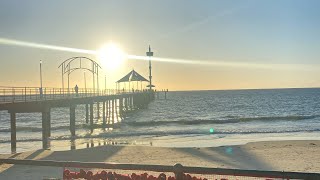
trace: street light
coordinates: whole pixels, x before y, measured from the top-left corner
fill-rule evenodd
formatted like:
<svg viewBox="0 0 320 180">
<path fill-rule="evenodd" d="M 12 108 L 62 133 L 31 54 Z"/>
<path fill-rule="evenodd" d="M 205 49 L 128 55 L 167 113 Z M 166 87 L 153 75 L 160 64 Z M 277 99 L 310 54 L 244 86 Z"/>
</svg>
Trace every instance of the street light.
<svg viewBox="0 0 320 180">
<path fill-rule="evenodd" d="M 87 92 L 86 79 L 86 74 L 84 70 L 84 82 L 85 88 L 85 92 Z"/>
<path fill-rule="evenodd" d="M 156 87 L 153 85 L 152 84 L 152 73 L 151 69 L 152 71 L 151 62 L 151 58 L 153 55 L 153 51 L 152 53 L 151 48 L 149 44 L 149 50 L 150 51 L 146 52 L 146 54 L 149 58 L 149 85 L 146 87 L 149 87 L 149 91 L 152 91 L 152 87 Z"/>
<path fill-rule="evenodd" d="M 105 76 L 105 91 L 106 89 L 106 74 Z"/>
<path fill-rule="evenodd" d="M 40 96 L 42 99 L 43 92 L 42 87 L 43 89 L 42 82 L 42 60 L 40 60 Z"/>
<path fill-rule="evenodd" d="M 40 60 L 40 86 L 42 90 L 42 60 Z"/>
</svg>

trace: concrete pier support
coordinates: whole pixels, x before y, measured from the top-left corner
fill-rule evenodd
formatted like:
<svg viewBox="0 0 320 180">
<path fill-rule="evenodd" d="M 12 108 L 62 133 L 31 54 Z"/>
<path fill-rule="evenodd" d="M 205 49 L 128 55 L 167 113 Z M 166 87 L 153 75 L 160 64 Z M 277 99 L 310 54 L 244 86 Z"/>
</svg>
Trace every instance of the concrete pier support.
<svg viewBox="0 0 320 180">
<path fill-rule="evenodd" d="M 49 132 L 48 134 L 49 128 L 48 123 L 50 122 L 49 117 L 50 119 L 50 110 L 46 109 L 42 111 L 42 144 L 43 149 L 48 149 L 49 147 L 49 138 L 48 140 L 49 136 Z"/>
<path fill-rule="evenodd" d="M 51 116 L 50 109 L 48 109 L 46 113 L 47 119 L 47 124 L 46 122 L 47 128 L 47 137 L 51 137 Z"/>
<path fill-rule="evenodd" d="M 128 97 L 127 100 L 127 110 L 130 111 L 132 110 L 129 108 L 131 108 L 130 103 L 130 97 Z"/>
<path fill-rule="evenodd" d="M 10 114 L 10 118 L 11 132 L 11 151 L 12 153 L 16 153 L 16 113 L 11 112 Z"/>
<path fill-rule="evenodd" d="M 115 99 L 115 113 L 117 121 L 119 121 L 119 108 L 118 110 L 119 104 L 119 99 Z"/>
<path fill-rule="evenodd" d="M 120 98 L 119 101 L 119 113 L 121 120 L 123 117 L 123 98 Z"/>
<path fill-rule="evenodd" d="M 86 124 L 90 123 L 89 122 L 89 109 L 88 104 L 85 105 L 86 111 Z"/>
<path fill-rule="evenodd" d="M 115 101 L 116 100 L 112 99 L 112 113 L 111 111 L 112 115 L 112 124 L 114 124 L 114 116 L 115 110 L 114 112 L 115 108 Z"/>
<path fill-rule="evenodd" d="M 130 106 L 130 97 L 128 97 L 127 100 L 127 107 L 128 111 L 131 111 Z"/>
<path fill-rule="evenodd" d="M 133 106 L 133 97 L 131 95 L 130 100 L 130 110 L 132 111 L 134 109 Z"/>
<path fill-rule="evenodd" d="M 129 98 L 127 96 L 125 100 L 126 111 L 128 112 L 129 110 Z"/>
<path fill-rule="evenodd" d="M 76 127 L 75 126 L 75 122 L 76 118 L 75 117 L 75 113 L 76 105 L 71 105 L 70 108 L 70 128 L 71 136 L 75 136 L 76 135 L 75 132 Z"/>
<path fill-rule="evenodd" d="M 129 97 L 127 97 L 126 100 L 126 107 L 127 111 L 130 111 L 129 106 Z"/>
<path fill-rule="evenodd" d="M 70 150 L 75 150 L 76 148 L 76 144 L 74 136 L 73 138 L 71 138 Z"/>
<path fill-rule="evenodd" d="M 132 96 L 131 100 L 132 98 L 132 108 L 134 111 L 136 107 L 135 104 L 136 106 L 136 101 L 135 96 Z"/>
<path fill-rule="evenodd" d="M 93 103 L 91 103 L 90 106 L 90 122 L 91 134 L 93 131 Z"/>
<path fill-rule="evenodd" d="M 106 103 L 107 102 L 103 101 L 103 126 L 105 129 L 106 125 Z"/>
<path fill-rule="evenodd" d="M 101 103 L 97 102 L 97 117 L 99 120 L 100 116 L 100 104 Z"/>
<path fill-rule="evenodd" d="M 109 113 L 110 102 L 108 99 L 106 102 L 106 116 L 107 124 L 110 124 L 110 111 Z"/>
</svg>

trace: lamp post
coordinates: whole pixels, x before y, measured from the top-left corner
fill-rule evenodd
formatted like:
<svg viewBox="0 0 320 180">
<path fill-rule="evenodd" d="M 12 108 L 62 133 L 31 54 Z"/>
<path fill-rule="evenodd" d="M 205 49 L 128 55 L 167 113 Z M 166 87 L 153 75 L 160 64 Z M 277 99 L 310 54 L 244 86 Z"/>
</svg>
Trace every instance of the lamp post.
<svg viewBox="0 0 320 180">
<path fill-rule="evenodd" d="M 84 83 L 85 89 L 85 93 L 87 93 L 86 79 L 86 74 L 84 70 Z"/>
<path fill-rule="evenodd" d="M 42 80 L 42 60 L 40 60 L 40 98 L 42 98 L 43 94 L 43 90 L 42 87 L 43 89 Z"/>
<path fill-rule="evenodd" d="M 105 88 L 104 88 L 106 92 L 106 74 L 105 76 Z"/>
<path fill-rule="evenodd" d="M 148 88 L 149 86 L 149 91 L 152 91 L 152 87 L 154 87 L 152 84 L 152 71 L 151 62 L 151 58 L 153 55 L 153 51 L 152 53 L 151 48 L 149 44 L 149 50 L 150 51 L 146 52 L 146 54 L 149 58 L 149 83 Z"/>
</svg>

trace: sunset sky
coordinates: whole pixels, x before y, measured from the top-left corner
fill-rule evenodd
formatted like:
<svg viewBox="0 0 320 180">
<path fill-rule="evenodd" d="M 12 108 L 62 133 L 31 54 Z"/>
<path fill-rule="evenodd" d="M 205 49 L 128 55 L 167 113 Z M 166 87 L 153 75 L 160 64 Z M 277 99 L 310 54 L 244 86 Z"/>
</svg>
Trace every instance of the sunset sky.
<svg viewBox="0 0 320 180">
<path fill-rule="evenodd" d="M 1 43 L 1 38 L 57 46 L 89 50 L 98 50 L 105 43 L 112 42 L 118 45 L 126 53 L 130 55 L 144 56 L 150 43 L 155 56 L 173 62 L 153 62 L 153 81 L 157 89 L 182 90 L 227 89 L 306 87 L 320 87 L 320 10 L 320 1 L 314 0 L 229 0 L 225 1 L 205 0 L 200 1 L 170 0 L 153 1 L 147 0 L 120 0 L 110 1 L 98 0 L 94 1 L 74 0 L 32 0 L 28 1 L 6 0 L 0 2 L 0 86 L 39 86 L 39 61 L 43 60 L 43 85 L 50 87 L 61 87 L 61 69 L 58 69 L 59 64 L 70 57 L 81 56 L 97 59 L 95 55 L 18 46 Z M 104 74 L 106 74 L 108 88 L 114 88 L 116 81 L 133 69 L 148 78 L 148 61 L 128 59 L 119 68 L 110 70 L 104 67 L 99 85 L 104 87 Z M 80 88 L 84 86 L 83 70 L 70 75 L 71 86 L 77 84 Z M 88 87 L 91 79 L 88 73 Z"/>
</svg>

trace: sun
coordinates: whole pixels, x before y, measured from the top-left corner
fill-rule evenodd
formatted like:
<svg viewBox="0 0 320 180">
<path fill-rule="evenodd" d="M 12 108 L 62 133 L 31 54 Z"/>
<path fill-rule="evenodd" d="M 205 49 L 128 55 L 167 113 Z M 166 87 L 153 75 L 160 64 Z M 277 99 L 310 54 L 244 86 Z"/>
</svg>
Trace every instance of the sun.
<svg viewBox="0 0 320 180">
<path fill-rule="evenodd" d="M 109 44 L 104 44 L 97 52 L 97 57 L 103 67 L 109 70 L 115 70 L 125 61 L 126 57 L 125 53 L 115 44 L 113 43 L 107 43 Z"/>
</svg>

